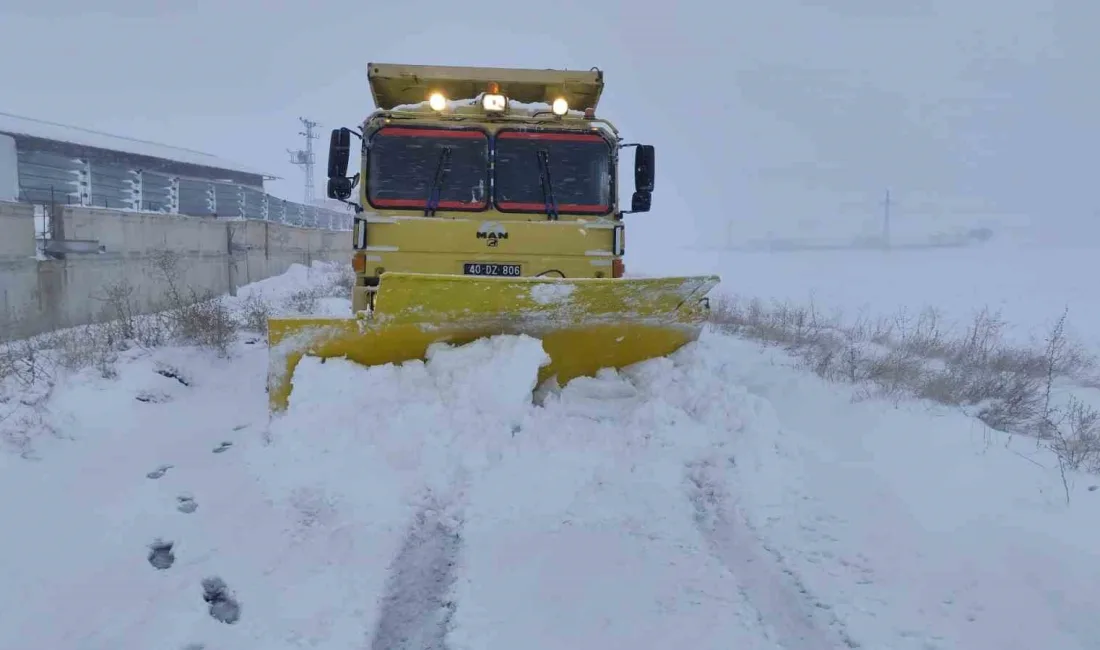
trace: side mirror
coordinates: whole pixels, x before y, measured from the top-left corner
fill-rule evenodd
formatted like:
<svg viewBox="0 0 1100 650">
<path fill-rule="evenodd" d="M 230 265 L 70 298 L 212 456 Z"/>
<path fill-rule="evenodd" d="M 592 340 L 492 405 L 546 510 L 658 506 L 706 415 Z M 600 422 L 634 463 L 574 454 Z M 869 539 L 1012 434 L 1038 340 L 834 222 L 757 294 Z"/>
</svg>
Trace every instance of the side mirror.
<svg viewBox="0 0 1100 650">
<path fill-rule="evenodd" d="M 650 211 L 651 205 L 652 193 L 649 191 L 639 191 L 641 190 L 633 192 L 631 203 L 631 213 L 642 213 Z"/>
<path fill-rule="evenodd" d="M 350 142 L 351 132 L 346 128 L 335 129 L 331 132 L 329 153 L 328 160 L 328 179 L 342 178 L 346 178 L 350 154 Z"/>
<path fill-rule="evenodd" d="M 346 177 L 339 176 L 328 178 L 326 191 L 328 198 L 344 201 L 351 197 L 354 184 L 353 180 Z"/>
<path fill-rule="evenodd" d="M 637 145 L 635 153 L 635 188 L 637 192 L 651 193 L 654 189 L 655 171 L 655 148 L 651 145 Z"/>
</svg>

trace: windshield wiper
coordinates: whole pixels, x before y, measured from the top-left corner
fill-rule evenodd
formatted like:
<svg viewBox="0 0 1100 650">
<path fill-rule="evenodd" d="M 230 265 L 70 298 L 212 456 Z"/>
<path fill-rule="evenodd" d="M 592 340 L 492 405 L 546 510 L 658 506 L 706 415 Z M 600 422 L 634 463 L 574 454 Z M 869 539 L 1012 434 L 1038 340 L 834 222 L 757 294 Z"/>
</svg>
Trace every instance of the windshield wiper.
<svg viewBox="0 0 1100 650">
<path fill-rule="evenodd" d="M 553 187 L 550 172 L 550 165 L 549 150 L 542 149 L 537 152 L 539 164 L 540 176 L 540 182 L 544 199 L 545 209 L 549 220 L 559 220 L 557 203 L 553 191 Z"/>
<path fill-rule="evenodd" d="M 447 164 L 450 159 L 452 149 L 448 146 L 442 149 L 433 177 L 428 189 L 428 197 L 425 208 L 424 216 L 434 216 L 439 206 L 443 183 L 449 168 Z"/>
</svg>

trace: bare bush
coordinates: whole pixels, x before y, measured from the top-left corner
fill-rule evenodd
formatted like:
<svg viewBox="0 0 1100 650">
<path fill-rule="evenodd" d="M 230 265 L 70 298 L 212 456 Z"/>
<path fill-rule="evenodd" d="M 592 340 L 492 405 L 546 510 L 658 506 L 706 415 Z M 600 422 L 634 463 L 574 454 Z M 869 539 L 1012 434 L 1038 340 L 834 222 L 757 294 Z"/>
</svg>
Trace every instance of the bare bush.
<svg viewBox="0 0 1100 650">
<path fill-rule="evenodd" d="M 862 380 L 872 384 L 878 388 L 882 395 L 897 398 L 912 392 L 912 387 L 921 384 L 924 380 L 926 371 L 924 361 L 906 350 L 892 349 L 884 354 L 871 356 L 863 362 L 866 370 Z"/>
<path fill-rule="evenodd" d="M 352 292 L 357 280 L 355 271 L 350 264 L 340 266 L 340 270 L 329 286 L 328 294 L 332 297 L 337 297 L 350 299 Z"/>
<path fill-rule="evenodd" d="M 923 311 L 916 320 L 911 328 L 903 327 L 898 345 L 902 349 L 918 357 L 928 359 L 945 359 L 951 356 L 950 349 L 951 344 L 942 328 L 942 320 L 940 314 L 937 310 L 930 308 Z M 892 341 L 890 332 L 882 337 L 877 343 L 887 345 Z"/>
<path fill-rule="evenodd" d="M 1057 433 L 1049 444 L 1059 457 L 1064 460 L 1067 468 L 1075 470 L 1082 469 L 1094 472 L 1100 472 L 1100 413 L 1074 397 L 1070 399 L 1068 405 L 1062 409 L 1060 420 L 1063 426 L 1056 428 Z"/>
<path fill-rule="evenodd" d="M 293 292 L 283 300 L 283 305 L 286 310 L 299 314 L 309 314 L 315 311 L 321 298 L 325 297 L 326 292 L 324 287 L 312 287 Z"/>
<path fill-rule="evenodd" d="M 155 347 L 164 344 L 168 336 L 163 319 L 158 315 L 143 315 L 139 313 L 134 296 L 135 288 L 126 278 L 116 283 L 108 286 L 97 296 L 92 296 L 105 304 L 105 321 L 98 326 L 106 330 L 104 335 L 108 343 L 114 346 L 129 347 L 132 343 L 148 348 Z"/>
<path fill-rule="evenodd" d="M 1091 366 L 1091 361 L 1082 361 L 1082 349 L 1068 340 L 1065 331 L 1067 312 L 1063 312 L 1047 337 L 1043 368 L 1045 372 L 1043 387 L 1043 410 L 1038 437 L 1057 456 L 1067 503 L 1071 500 L 1067 471 L 1083 468 L 1094 472 L 1100 470 L 1100 445 L 1097 441 L 1099 412 L 1072 396 L 1065 406 L 1057 407 L 1052 405 L 1052 393 L 1054 381 L 1058 376 L 1082 365 Z"/>
<path fill-rule="evenodd" d="M 55 351 L 58 364 L 65 369 L 76 370 L 87 367 L 94 367 L 103 378 L 113 378 L 118 375 L 114 365 L 118 358 L 119 344 L 112 339 L 111 327 L 92 325 L 84 325 L 59 332 L 51 336 L 49 342 L 45 344 Z"/>
<path fill-rule="evenodd" d="M 9 383 L 17 390 L 25 390 L 33 388 L 43 382 L 52 383 L 54 374 L 52 365 L 45 354 L 41 343 L 27 340 L 19 340 L 0 345 L 0 388 L 4 383 Z"/>
<path fill-rule="evenodd" d="M 137 315 L 132 298 L 135 289 L 128 279 L 124 279 L 119 282 L 105 288 L 102 296 L 92 296 L 106 303 L 109 317 L 113 317 L 111 321 L 116 334 L 123 339 L 135 339 L 137 335 Z"/>
<path fill-rule="evenodd" d="M 221 356 L 227 356 L 237 333 L 237 323 L 233 317 L 227 304 L 220 296 L 205 295 L 201 296 L 192 290 L 190 294 L 190 302 L 173 311 L 175 333 L 180 340 L 214 350 Z"/>
<path fill-rule="evenodd" d="M 56 381 L 56 365 L 38 340 L 17 340 L 0 345 L 0 444 L 25 456 L 33 453 L 31 443 L 35 433 L 41 431 L 56 433 L 47 416 L 44 406 L 51 395 Z"/>
<path fill-rule="evenodd" d="M 164 250 L 153 254 L 153 267 L 162 274 L 167 287 L 165 296 L 168 308 L 165 315 L 170 326 L 171 338 L 215 350 L 219 355 L 226 356 L 236 337 L 237 325 L 223 297 L 207 292 L 201 294 L 192 287 L 185 289 L 179 285 L 179 258 L 175 252 Z"/>
<path fill-rule="evenodd" d="M 272 315 L 273 311 L 269 303 L 260 295 L 252 292 L 242 303 L 240 309 L 240 318 L 242 326 L 246 330 L 266 335 L 268 331 L 268 318 Z"/>
</svg>

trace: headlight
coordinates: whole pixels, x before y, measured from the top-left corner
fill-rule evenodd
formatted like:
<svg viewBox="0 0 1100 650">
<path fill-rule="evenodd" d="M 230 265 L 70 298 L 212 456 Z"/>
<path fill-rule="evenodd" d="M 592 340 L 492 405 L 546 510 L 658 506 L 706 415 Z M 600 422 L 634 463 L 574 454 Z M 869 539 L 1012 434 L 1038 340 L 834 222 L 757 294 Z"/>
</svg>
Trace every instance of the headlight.
<svg viewBox="0 0 1100 650">
<path fill-rule="evenodd" d="M 505 96 L 501 94 L 494 94 L 488 93 L 483 95 L 483 109 L 488 112 L 503 112 L 506 108 L 507 101 Z"/>
<path fill-rule="evenodd" d="M 439 111 L 443 111 L 447 105 L 447 101 L 443 94 L 437 92 L 431 94 L 429 100 L 429 105 L 432 110 Z"/>
<path fill-rule="evenodd" d="M 566 99 L 562 98 L 557 98 L 559 99 L 555 99 L 552 105 L 552 109 L 553 113 L 559 116 L 563 116 L 567 114 L 569 109 L 568 103 Z"/>
</svg>

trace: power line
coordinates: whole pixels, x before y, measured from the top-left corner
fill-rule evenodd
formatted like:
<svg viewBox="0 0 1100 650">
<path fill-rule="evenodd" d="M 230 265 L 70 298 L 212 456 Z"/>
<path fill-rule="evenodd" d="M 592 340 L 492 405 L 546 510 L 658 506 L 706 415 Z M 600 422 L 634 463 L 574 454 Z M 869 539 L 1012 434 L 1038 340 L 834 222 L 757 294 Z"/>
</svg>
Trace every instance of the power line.
<svg viewBox="0 0 1100 650">
<path fill-rule="evenodd" d="M 891 202 L 891 196 L 890 191 L 888 188 L 885 193 L 885 197 L 883 203 L 884 212 L 883 215 L 883 245 L 888 248 L 890 245 L 890 234 Z"/>
<path fill-rule="evenodd" d="M 303 168 L 305 174 L 303 201 L 307 206 L 313 206 L 315 198 L 314 177 L 315 156 L 312 142 L 319 137 L 313 130 L 320 124 L 299 116 L 299 120 L 306 129 L 298 134 L 306 138 L 306 144 L 304 149 L 294 150 L 287 150 L 291 157 L 290 162 Z"/>
</svg>

